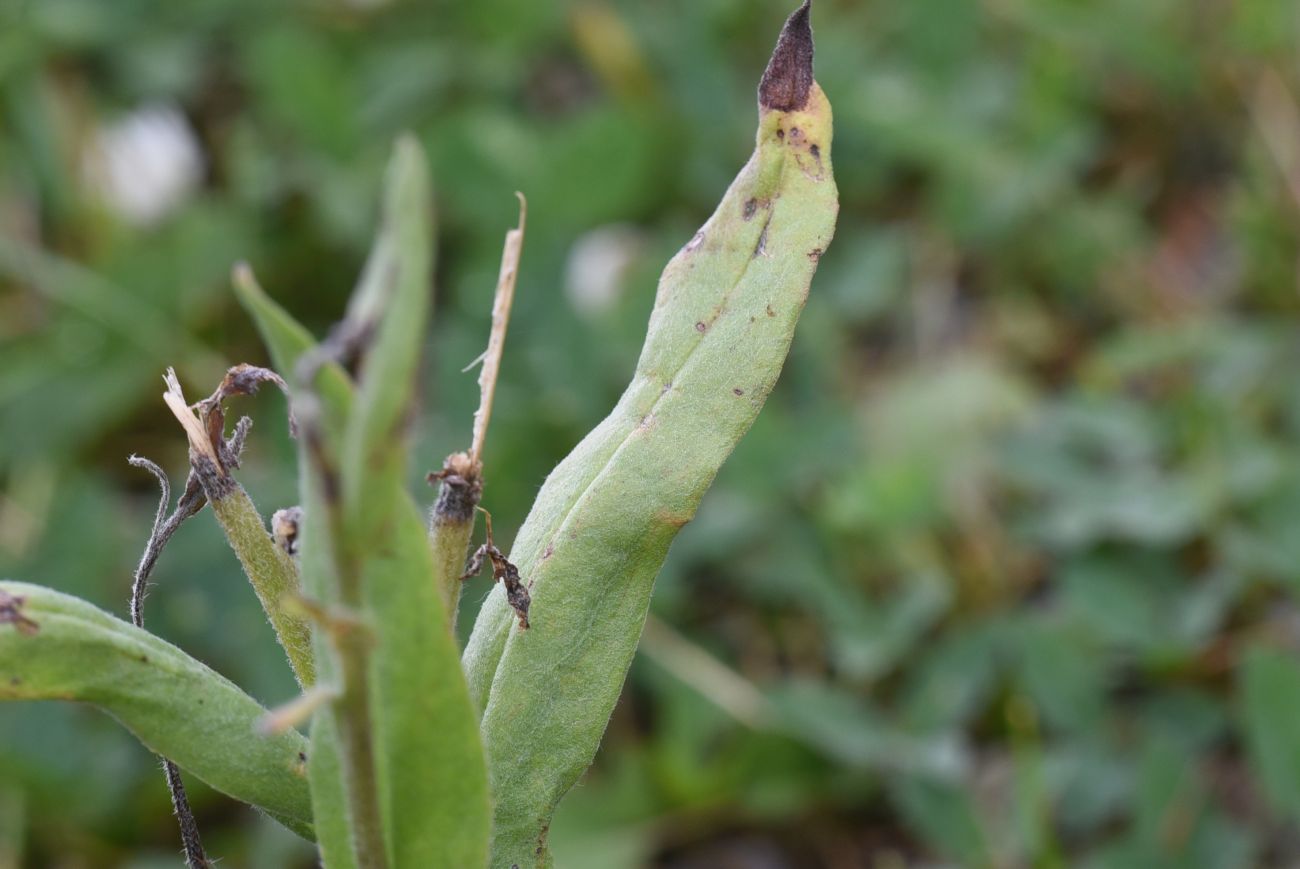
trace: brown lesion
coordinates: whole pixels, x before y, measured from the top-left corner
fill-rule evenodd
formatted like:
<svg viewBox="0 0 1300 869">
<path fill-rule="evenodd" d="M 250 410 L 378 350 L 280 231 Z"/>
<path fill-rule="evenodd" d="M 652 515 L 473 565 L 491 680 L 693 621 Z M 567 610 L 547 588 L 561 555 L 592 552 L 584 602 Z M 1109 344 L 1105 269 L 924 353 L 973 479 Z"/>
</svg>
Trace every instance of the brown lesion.
<svg viewBox="0 0 1300 869">
<path fill-rule="evenodd" d="M 815 119 L 806 111 L 798 114 L 780 116 L 775 122 L 776 126 L 772 134 L 778 144 L 783 145 L 803 173 L 814 180 L 821 181 L 826 177 L 826 167 L 823 159 L 820 128 Z M 746 219 L 751 216 L 747 204 Z"/>
<path fill-rule="evenodd" d="M 808 120 L 807 114 L 779 118 L 774 134 L 777 142 L 783 144 L 804 173 L 815 180 L 820 180 L 826 176 L 819 133 L 815 123 L 811 131 L 805 126 L 800 126 L 800 119 Z"/>
<path fill-rule="evenodd" d="M 764 225 L 758 239 L 751 258 L 758 258 L 766 255 L 767 242 L 771 220 L 770 214 L 767 221 Z"/>
<path fill-rule="evenodd" d="M 813 82 L 813 69 L 814 47 L 810 20 L 811 0 L 806 0 L 786 21 L 759 87 L 759 104 L 765 110 L 798 111 L 807 105 Z"/>
<path fill-rule="evenodd" d="M 534 853 L 540 867 L 546 863 L 547 848 L 547 842 L 551 823 L 547 822 L 542 824 L 537 840 L 537 847 Z"/>
<path fill-rule="evenodd" d="M 39 624 L 25 615 L 22 611 L 27 599 L 23 596 L 12 594 L 0 588 L 0 625 L 11 624 L 20 634 L 31 636 L 39 632 Z"/>
<path fill-rule="evenodd" d="M 749 198 L 744 204 L 742 213 L 743 219 L 747 222 L 751 220 L 759 210 L 767 210 L 771 208 L 771 202 L 770 198 Z"/>
<path fill-rule="evenodd" d="M 681 513 L 663 510 L 656 512 L 655 518 L 658 522 L 665 526 L 675 529 L 680 529 L 692 521 L 694 515 L 693 512 Z"/>
</svg>

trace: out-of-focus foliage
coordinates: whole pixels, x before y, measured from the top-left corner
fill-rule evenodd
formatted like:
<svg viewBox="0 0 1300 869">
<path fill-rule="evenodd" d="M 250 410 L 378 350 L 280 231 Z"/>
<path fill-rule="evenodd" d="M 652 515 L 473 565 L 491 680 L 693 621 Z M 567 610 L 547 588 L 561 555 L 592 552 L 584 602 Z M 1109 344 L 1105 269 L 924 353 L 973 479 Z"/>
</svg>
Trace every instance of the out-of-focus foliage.
<svg viewBox="0 0 1300 869">
<path fill-rule="evenodd" d="M 595 766 L 557 817 L 551 840 L 561 866 L 833 866 L 910 864 L 1249 867 L 1300 861 L 1300 282 L 1300 24 L 1293 2 L 817 0 L 818 77 L 834 104 L 841 215 L 779 388 L 671 554 L 639 660 Z M 752 145 L 755 82 L 788 3 L 733 0 L 436 3 L 324 0 L 0 0 L 0 575 L 55 586 L 121 613 L 155 501 L 150 480 L 124 463 L 134 450 L 182 470 L 185 444 L 158 398 L 168 363 L 202 395 L 230 362 L 265 360 L 227 285 L 229 265 L 245 257 L 278 299 L 319 332 L 338 317 L 374 226 L 374 196 L 391 138 L 409 127 L 430 150 L 439 210 L 438 318 L 427 355 L 417 461 L 431 469 L 466 442 L 478 388 L 460 369 L 482 350 L 503 230 L 515 223 L 514 189 L 530 196 L 529 235 L 487 456 L 486 504 L 508 542 L 548 469 L 608 410 L 632 369 L 661 266 L 709 212 Z M 37 706 L 0 709 L 0 862 L 21 849 L 30 865 L 174 865 L 174 826 L 152 757 L 95 711 Z M 205 516 L 183 528 L 157 571 L 147 624 L 271 705 L 293 696 L 293 680 L 216 526 Z M 191 790 L 209 848 L 230 866 L 308 865 L 309 849 L 196 782 Z M 293 452 L 276 398 L 261 408 L 241 479 L 265 510 L 293 501 Z"/>
</svg>

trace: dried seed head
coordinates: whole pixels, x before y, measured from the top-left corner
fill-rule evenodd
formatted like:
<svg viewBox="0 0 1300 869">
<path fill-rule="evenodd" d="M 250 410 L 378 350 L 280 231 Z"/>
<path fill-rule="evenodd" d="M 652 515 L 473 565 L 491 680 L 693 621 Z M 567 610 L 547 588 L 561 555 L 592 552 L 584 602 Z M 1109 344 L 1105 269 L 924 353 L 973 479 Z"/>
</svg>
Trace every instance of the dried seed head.
<svg viewBox="0 0 1300 869">
<path fill-rule="evenodd" d="M 457 524 L 470 522 L 482 496 L 483 484 L 480 465 L 466 453 L 460 452 L 448 456 L 441 471 L 428 473 L 426 480 L 431 484 L 440 483 L 439 494 L 433 513 L 434 525 Z"/>
</svg>

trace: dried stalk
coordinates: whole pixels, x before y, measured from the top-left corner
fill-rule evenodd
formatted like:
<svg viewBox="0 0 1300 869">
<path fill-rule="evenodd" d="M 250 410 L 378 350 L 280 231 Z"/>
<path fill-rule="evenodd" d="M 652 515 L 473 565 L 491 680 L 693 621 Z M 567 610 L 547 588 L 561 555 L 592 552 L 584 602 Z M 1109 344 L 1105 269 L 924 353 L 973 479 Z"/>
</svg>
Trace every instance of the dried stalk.
<svg viewBox="0 0 1300 869">
<path fill-rule="evenodd" d="M 446 458 L 442 471 L 428 475 L 430 482 L 439 481 L 440 489 L 430 522 L 430 544 L 433 551 L 438 584 L 454 631 L 461 586 L 461 576 L 474 527 L 475 510 L 481 499 L 483 486 L 482 453 L 491 416 L 500 366 L 515 290 L 526 225 L 527 203 L 522 193 L 517 193 L 520 204 L 519 226 L 507 232 L 493 305 L 491 330 L 486 350 L 466 370 L 481 362 L 482 366 L 479 377 L 480 403 L 475 413 L 471 445 L 469 452 L 458 452 Z"/>
<path fill-rule="evenodd" d="M 206 500 L 195 474 L 191 471 L 184 491 L 178 501 L 176 509 L 168 516 L 166 512 L 171 493 L 169 482 L 165 473 L 156 463 L 139 456 L 131 456 L 128 460 L 131 465 L 144 469 L 153 474 L 160 484 L 161 496 L 151 534 L 133 579 L 130 606 L 131 621 L 136 627 L 144 629 L 143 606 L 149 577 L 164 547 L 183 522 L 200 511 Z M 190 806 L 178 766 L 164 758 L 163 763 L 166 782 L 180 830 L 186 862 L 189 869 L 208 869 L 211 865 L 203 848 L 197 824 Z"/>
</svg>

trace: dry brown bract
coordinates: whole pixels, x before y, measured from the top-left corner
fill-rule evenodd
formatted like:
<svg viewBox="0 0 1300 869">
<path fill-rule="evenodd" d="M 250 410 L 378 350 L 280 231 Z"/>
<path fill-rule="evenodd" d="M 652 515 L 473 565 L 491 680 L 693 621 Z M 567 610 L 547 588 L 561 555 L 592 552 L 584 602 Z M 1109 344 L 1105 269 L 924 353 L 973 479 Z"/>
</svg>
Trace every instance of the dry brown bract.
<svg viewBox="0 0 1300 869">
<path fill-rule="evenodd" d="M 528 613 L 531 601 L 528 589 L 523 584 L 517 569 L 494 544 L 490 512 L 479 508 L 484 515 L 486 523 L 486 542 L 478 548 L 472 557 L 466 571 L 460 579 L 465 580 L 480 574 L 485 558 L 489 559 L 493 565 L 494 581 L 503 582 L 506 592 L 507 601 L 517 614 L 521 629 L 530 628 Z"/>
</svg>

